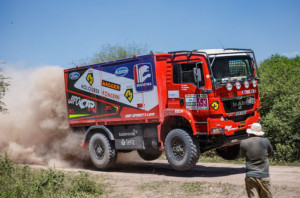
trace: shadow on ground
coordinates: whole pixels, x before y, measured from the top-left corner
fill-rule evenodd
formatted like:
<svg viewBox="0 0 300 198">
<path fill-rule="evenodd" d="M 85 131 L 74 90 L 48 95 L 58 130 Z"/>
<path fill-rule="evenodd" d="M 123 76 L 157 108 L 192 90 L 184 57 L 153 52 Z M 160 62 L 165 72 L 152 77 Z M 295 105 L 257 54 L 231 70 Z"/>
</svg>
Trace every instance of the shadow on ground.
<svg viewBox="0 0 300 198">
<path fill-rule="evenodd" d="M 200 165 L 197 165 L 192 169 L 188 171 L 178 171 L 171 168 L 168 163 L 154 162 L 148 162 L 144 161 L 146 162 L 123 163 L 119 163 L 113 168 L 107 171 L 101 171 L 95 168 L 90 166 L 85 168 L 93 171 L 106 172 L 117 172 L 121 173 L 142 174 L 147 174 L 162 175 L 176 177 L 183 177 L 187 178 L 198 177 L 219 177 L 238 174 L 242 174 L 245 173 L 245 168 L 241 168 L 219 167 L 212 167 Z"/>
</svg>

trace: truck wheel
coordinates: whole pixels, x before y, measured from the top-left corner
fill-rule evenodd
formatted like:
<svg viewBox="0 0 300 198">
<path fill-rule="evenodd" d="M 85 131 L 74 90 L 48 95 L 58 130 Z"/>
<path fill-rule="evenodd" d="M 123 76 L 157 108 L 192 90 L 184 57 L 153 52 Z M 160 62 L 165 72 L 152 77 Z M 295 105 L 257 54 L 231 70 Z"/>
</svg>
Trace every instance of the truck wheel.
<svg viewBox="0 0 300 198">
<path fill-rule="evenodd" d="M 167 159 L 172 168 L 177 169 L 175 170 L 183 171 L 191 169 L 195 166 L 199 158 L 200 152 L 199 144 L 198 144 L 194 138 L 190 136 L 187 132 L 181 129 L 173 129 L 167 136 L 165 142 L 165 151 Z"/>
<path fill-rule="evenodd" d="M 114 150 L 114 146 L 105 135 L 99 133 L 95 133 L 90 140 L 89 145 L 89 152 L 91 160 L 96 167 L 103 170 L 112 167 L 115 163 L 117 157 L 117 153 L 115 149 Z"/>
<path fill-rule="evenodd" d="M 157 149 L 151 148 L 152 149 L 139 150 L 137 151 L 140 157 L 145 160 L 148 161 L 156 160 L 157 159 L 161 156 L 162 153 L 163 152 Z"/>
<path fill-rule="evenodd" d="M 234 160 L 238 158 L 239 156 L 240 145 L 238 144 L 239 145 L 229 146 L 231 147 L 226 147 L 218 149 L 216 149 L 216 153 L 221 157 L 226 160 Z"/>
</svg>

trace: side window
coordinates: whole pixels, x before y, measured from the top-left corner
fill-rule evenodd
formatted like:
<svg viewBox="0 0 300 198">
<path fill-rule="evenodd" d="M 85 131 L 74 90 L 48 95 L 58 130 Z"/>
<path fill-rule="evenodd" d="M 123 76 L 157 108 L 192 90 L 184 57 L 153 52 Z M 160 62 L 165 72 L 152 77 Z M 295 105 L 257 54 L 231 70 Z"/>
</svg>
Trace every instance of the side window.
<svg viewBox="0 0 300 198">
<path fill-rule="evenodd" d="M 193 84 L 196 86 L 198 85 L 194 76 L 193 69 L 196 68 L 196 63 L 187 63 L 185 64 L 174 64 L 173 67 L 173 83 L 176 84 L 184 84 L 188 83 Z M 201 72 L 201 77 L 202 81 L 198 83 L 200 87 L 205 85 L 204 80 L 204 76 L 202 66 L 202 64 L 198 64 L 198 68 L 200 68 Z"/>
</svg>

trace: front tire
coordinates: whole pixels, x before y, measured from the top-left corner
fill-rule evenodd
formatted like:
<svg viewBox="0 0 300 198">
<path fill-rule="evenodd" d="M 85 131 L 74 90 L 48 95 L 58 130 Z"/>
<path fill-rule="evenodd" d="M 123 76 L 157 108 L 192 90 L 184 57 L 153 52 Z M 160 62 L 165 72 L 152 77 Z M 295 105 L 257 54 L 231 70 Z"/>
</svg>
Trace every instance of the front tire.
<svg viewBox="0 0 300 198">
<path fill-rule="evenodd" d="M 95 133 L 90 140 L 89 145 L 89 152 L 92 163 L 98 168 L 104 170 L 110 168 L 115 164 L 117 156 L 117 153 L 112 142 L 104 135 L 99 133 Z"/>
<path fill-rule="evenodd" d="M 184 130 L 180 129 L 173 129 L 167 136 L 165 142 L 165 151 L 167 159 L 172 168 L 176 170 L 183 171 L 189 170 L 193 168 L 196 164 L 199 158 L 200 154 L 200 150 L 198 142 Z"/>
<path fill-rule="evenodd" d="M 157 159 L 161 156 L 162 153 L 163 152 L 157 149 L 151 148 L 152 149 L 139 150 L 137 151 L 140 157 L 145 160 L 148 161 L 156 160 Z"/>
<path fill-rule="evenodd" d="M 228 147 L 216 149 L 216 153 L 221 157 L 226 160 L 234 160 L 238 158 L 239 156 L 240 145 L 238 145 L 240 144 Z"/>
</svg>

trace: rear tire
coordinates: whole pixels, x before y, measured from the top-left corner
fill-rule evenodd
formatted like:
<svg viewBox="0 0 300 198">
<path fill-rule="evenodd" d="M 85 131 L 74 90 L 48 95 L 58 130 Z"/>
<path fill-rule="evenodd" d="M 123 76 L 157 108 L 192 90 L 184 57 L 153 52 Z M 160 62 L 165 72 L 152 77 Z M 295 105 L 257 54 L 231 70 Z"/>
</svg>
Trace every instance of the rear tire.
<svg viewBox="0 0 300 198">
<path fill-rule="evenodd" d="M 200 154 L 200 150 L 198 142 L 190 135 L 184 130 L 180 129 L 173 129 L 167 136 L 165 142 L 165 151 L 167 159 L 171 167 L 176 170 L 183 171 L 189 170 L 193 168 L 196 164 L 198 161 Z"/>
<path fill-rule="evenodd" d="M 117 153 L 114 147 L 114 144 L 104 135 L 99 133 L 95 133 L 90 140 L 89 145 L 89 152 L 92 163 L 98 168 L 102 170 L 104 170 L 112 167 L 115 163 L 117 157 Z"/>
<path fill-rule="evenodd" d="M 239 145 L 229 146 L 231 147 L 226 147 L 218 149 L 216 149 L 216 153 L 221 157 L 226 160 L 234 160 L 238 158 L 239 156 L 240 145 L 238 144 Z"/>
<path fill-rule="evenodd" d="M 150 161 L 158 159 L 161 155 L 162 153 L 163 152 L 157 149 L 151 148 L 152 149 L 138 150 L 137 151 L 138 153 L 141 158 L 147 161 Z"/>
</svg>

